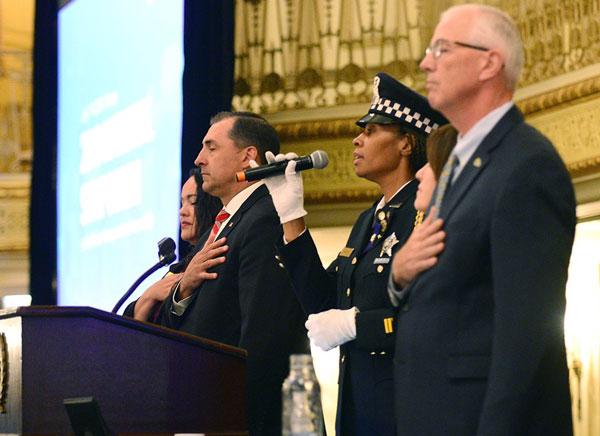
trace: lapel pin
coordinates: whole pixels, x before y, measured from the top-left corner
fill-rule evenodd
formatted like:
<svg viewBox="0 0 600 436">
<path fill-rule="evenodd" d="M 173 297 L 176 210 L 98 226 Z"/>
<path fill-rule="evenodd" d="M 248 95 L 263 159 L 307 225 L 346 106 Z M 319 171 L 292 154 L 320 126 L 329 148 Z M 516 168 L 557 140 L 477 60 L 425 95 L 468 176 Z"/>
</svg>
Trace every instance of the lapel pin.
<svg viewBox="0 0 600 436">
<path fill-rule="evenodd" d="M 477 168 L 480 168 L 482 164 L 482 161 L 480 157 L 476 157 L 473 162 L 473 166 Z"/>
</svg>

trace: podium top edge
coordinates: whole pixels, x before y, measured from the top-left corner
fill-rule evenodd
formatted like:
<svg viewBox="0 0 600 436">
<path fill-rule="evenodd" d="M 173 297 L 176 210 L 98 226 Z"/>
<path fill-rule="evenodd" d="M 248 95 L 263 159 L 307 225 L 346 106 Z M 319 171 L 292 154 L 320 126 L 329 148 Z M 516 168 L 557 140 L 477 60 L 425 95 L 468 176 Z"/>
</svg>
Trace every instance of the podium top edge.
<svg viewBox="0 0 600 436">
<path fill-rule="evenodd" d="M 53 318 L 60 318 L 75 317 L 82 318 L 89 317 L 124 326 L 125 327 L 173 339 L 177 341 L 199 346 L 206 349 L 228 354 L 245 360 L 247 356 L 246 350 L 205 338 L 146 322 L 139 321 L 91 307 L 81 306 L 27 306 L 0 310 L 0 320 L 17 317 L 28 318 L 38 317 Z"/>
</svg>

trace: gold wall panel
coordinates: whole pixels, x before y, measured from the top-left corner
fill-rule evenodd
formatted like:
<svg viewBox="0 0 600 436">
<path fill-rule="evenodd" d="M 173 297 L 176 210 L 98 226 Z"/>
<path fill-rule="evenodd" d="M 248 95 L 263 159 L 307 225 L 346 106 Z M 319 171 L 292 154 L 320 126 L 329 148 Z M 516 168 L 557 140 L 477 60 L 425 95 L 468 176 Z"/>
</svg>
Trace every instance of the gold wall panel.
<svg viewBox="0 0 600 436">
<path fill-rule="evenodd" d="M 0 251 L 16 251 L 28 249 L 29 243 L 29 174 L 20 175 L 0 176 Z"/>
<path fill-rule="evenodd" d="M 236 0 L 235 60 L 235 96 L 232 103 L 235 108 L 264 113 L 272 113 L 284 110 L 326 107 L 357 103 L 369 103 L 371 96 L 370 82 L 375 73 L 384 71 L 418 89 L 423 89 L 423 77 L 418 68 L 418 64 L 439 13 L 452 2 L 445 0 L 429 1 L 415 0 Z"/>
<path fill-rule="evenodd" d="M 421 92 L 424 88 L 424 77 L 418 66 L 441 12 L 452 4 L 465 2 L 445 0 L 236 0 L 235 48 L 236 52 L 234 107 L 264 113 L 309 108 L 329 107 L 370 101 L 370 81 L 375 72 L 384 71 Z M 481 2 L 497 6 L 509 13 L 516 22 L 524 41 L 525 63 L 519 86 L 524 87 L 596 64 L 600 58 L 600 0 L 489 0 Z"/>
<path fill-rule="evenodd" d="M 281 124 L 276 126 L 283 143 L 283 151 L 293 151 L 301 155 L 309 154 L 313 151 L 319 149 L 325 150 L 329 157 L 329 165 L 322 170 L 303 172 L 306 203 L 318 203 L 370 201 L 378 194 L 378 187 L 373 183 L 356 176 L 353 169 L 352 156 L 353 149 L 352 140 L 360 131 L 353 120 L 336 120 L 334 121 L 312 122 Z"/>
<path fill-rule="evenodd" d="M 583 101 L 549 110 L 528 117 L 529 122 L 552 140 L 573 176 L 579 176 L 595 172 L 600 170 L 600 118 L 600 93 Z"/>
<path fill-rule="evenodd" d="M 390 1 L 380 0 L 237 0 L 235 90 L 233 105 L 238 110 L 253 110 L 267 115 L 279 131 L 285 149 L 305 153 L 323 147 L 330 155 L 330 168 L 320 172 L 306 172 L 307 203 L 324 205 L 372 199 L 378 194 L 373 185 L 353 177 L 350 148 L 341 145 L 350 143 L 357 131 L 352 122 L 367 109 L 371 95 L 370 81 L 375 72 L 384 71 L 422 92 L 424 75 L 417 67 L 441 12 L 449 6 L 461 1 L 407 0 Z M 525 64 L 519 87 L 520 95 L 518 103 L 528 119 L 554 142 L 574 178 L 600 173 L 600 137 L 594 119 L 598 119 L 600 90 L 600 0 L 490 0 L 485 2 L 504 9 L 515 19 L 524 40 Z"/>
<path fill-rule="evenodd" d="M 32 140 L 32 57 L 34 14 L 34 0 L 4 1 L 0 0 L 0 172 L 14 173 L 31 170 Z"/>
<path fill-rule="evenodd" d="M 525 65 L 519 86 L 525 86 L 580 69 L 598 62 L 600 58 L 600 0 L 505 0 L 486 3 L 497 5 L 511 15 L 519 27 L 524 43 L 525 57 Z"/>
</svg>

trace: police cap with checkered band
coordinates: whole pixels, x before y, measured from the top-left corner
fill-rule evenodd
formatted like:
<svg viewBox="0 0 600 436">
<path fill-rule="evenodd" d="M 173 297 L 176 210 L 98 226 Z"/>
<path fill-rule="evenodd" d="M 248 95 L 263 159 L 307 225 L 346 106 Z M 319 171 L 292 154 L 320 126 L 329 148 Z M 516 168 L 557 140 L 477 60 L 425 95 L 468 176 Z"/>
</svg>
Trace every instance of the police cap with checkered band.
<svg viewBox="0 0 600 436">
<path fill-rule="evenodd" d="M 448 122 L 442 115 L 431 107 L 426 98 L 412 90 L 385 73 L 379 73 L 374 77 L 372 102 L 368 113 L 356 122 L 357 125 L 364 128 L 368 123 L 381 124 L 397 124 L 408 128 L 418 133 L 427 135 L 436 128 Z"/>
</svg>

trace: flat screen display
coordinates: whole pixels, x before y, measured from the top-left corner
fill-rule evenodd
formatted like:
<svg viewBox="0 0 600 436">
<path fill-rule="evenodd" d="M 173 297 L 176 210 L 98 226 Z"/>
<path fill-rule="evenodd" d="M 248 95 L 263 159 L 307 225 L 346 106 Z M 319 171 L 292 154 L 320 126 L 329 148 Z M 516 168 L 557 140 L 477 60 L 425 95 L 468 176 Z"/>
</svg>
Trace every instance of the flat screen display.
<svg viewBox="0 0 600 436">
<path fill-rule="evenodd" d="M 157 241 L 168 235 L 177 241 L 180 174 L 183 50 L 183 0 L 74 0 L 60 8 L 58 20 L 58 138 L 57 173 L 58 238 L 57 297 L 59 305 L 81 305 L 110 310 L 135 279 L 157 261 Z M 166 271 L 160 270 L 143 285 L 148 285 Z"/>
</svg>

